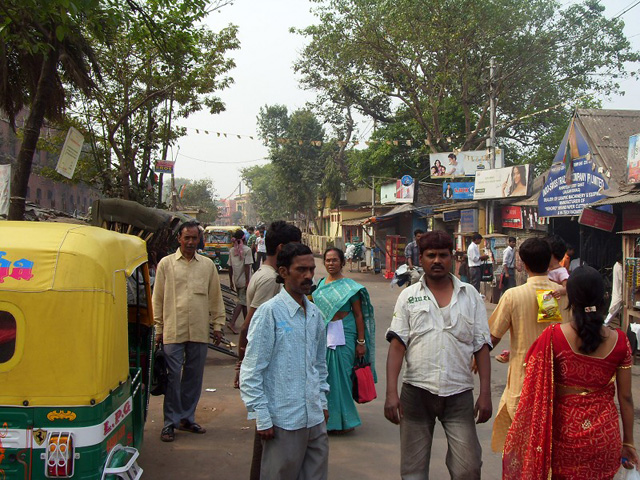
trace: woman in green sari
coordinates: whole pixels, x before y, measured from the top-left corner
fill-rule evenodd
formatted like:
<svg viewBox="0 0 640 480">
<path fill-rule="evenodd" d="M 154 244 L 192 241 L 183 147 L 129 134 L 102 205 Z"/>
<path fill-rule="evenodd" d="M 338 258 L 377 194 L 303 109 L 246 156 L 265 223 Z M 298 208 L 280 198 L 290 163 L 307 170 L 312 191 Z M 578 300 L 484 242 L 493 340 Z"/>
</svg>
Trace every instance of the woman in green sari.
<svg viewBox="0 0 640 480">
<path fill-rule="evenodd" d="M 357 359 L 363 358 L 365 362 L 370 363 L 375 380 L 375 327 L 373 309 L 366 288 L 351 279 L 344 277 L 342 270 L 345 265 L 344 251 L 332 246 L 325 251 L 323 257 L 328 276 L 320 281 L 313 295 L 314 302 L 323 313 L 327 327 L 327 357 L 328 381 L 330 388 L 328 399 L 329 418 L 327 425 L 327 431 L 342 432 L 349 431 L 360 425 L 361 421 L 352 396 L 352 371 Z"/>
</svg>

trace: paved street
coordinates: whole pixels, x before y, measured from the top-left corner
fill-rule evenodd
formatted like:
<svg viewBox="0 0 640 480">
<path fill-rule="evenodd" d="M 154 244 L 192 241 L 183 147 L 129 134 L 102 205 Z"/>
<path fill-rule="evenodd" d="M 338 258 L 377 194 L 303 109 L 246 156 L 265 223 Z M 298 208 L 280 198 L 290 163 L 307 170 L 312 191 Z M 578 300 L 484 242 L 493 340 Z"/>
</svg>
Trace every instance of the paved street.
<svg viewBox="0 0 640 480">
<path fill-rule="evenodd" d="M 238 391 L 232 388 L 235 359 L 210 350 L 207 362 L 202 396 L 195 419 L 208 430 L 204 436 L 177 431 L 175 443 L 162 443 L 159 438 L 162 422 L 162 397 L 152 397 L 140 462 L 145 471 L 145 478 L 156 479 L 248 479 L 252 448 L 254 422 L 246 420 L 246 412 Z M 383 414 L 387 344 L 384 338 L 396 299 L 400 291 L 398 287 L 390 288 L 389 281 L 378 275 L 350 272 L 346 267 L 345 274 L 368 287 L 376 313 L 376 357 L 379 381 L 377 385 L 378 398 L 369 404 L 358 406 L 364 424 L 350 434 L 330 437 L 330 479 L 399 479 L 399 432 L 397 427 L 386 420 Z M 483 454 L 483 478 L 491 480 L 501 478 L 501 457 L 490 450 L 490 437 L 493 419 L 478 428 Z M 438 425 L 432 451 L 431 478 L 438 480 L 449 478 L 444 461 L 446 453 L 446 440 L 442 429 Z M 508 339 L 504 339 L 492 355 L 492 391 L 494 416 L 506 379 L 507 366 L 496 362 L 493 357 L 508 347 Z M 633 367 L 634 384 L 633 388 L 636 403 L 640 405 L 640 365 Z M 317 280 L 326 275 L 321 261 L 317 260 Z M 635 438 L 640 439 L 640 423 L 636 414 Z M 237 341 L 237 336 L 227 334 L 227 337 Z M 488 313 L 495 307 L 487 304 Z M 223 282 L 229 278 L 224 274 Z M 216 389 L 212 393 L 205 389 Z"/>
</svg>

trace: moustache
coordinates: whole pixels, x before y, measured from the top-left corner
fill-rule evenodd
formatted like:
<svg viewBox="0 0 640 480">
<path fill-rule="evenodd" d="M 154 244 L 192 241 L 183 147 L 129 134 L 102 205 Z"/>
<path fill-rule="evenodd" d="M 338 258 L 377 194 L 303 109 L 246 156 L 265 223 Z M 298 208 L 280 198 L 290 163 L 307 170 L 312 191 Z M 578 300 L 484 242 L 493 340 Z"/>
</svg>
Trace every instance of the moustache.
<svg viewBox="0 0 640 480">
<path fill-rule="evenodd" d="M 313 285 L 313 282 L 310 280 L 307 280 L 303 281 L 301 285 L 304 286 L 309 286 Z"/>
</svg>

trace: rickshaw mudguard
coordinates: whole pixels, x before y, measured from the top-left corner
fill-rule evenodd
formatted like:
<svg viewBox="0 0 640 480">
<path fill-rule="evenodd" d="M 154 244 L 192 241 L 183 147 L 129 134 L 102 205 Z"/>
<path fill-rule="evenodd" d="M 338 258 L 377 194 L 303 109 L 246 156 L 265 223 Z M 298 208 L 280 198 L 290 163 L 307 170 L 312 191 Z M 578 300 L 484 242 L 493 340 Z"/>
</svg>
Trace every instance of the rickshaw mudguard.
<svg viewBox="0 0 640 480">
<path fill-rule="evenodd" d="M 25 479 L 38 480 L 48 478 L 45 474 L 48 450 L 52 439 L 59 435 L 72 437 L 74 460 L 73 478 L 90 480 L 100 479 L 108 454 L 117 444 L 139 448 L 142 440 L 141 435 L 137 435 L 134 414 L 134 395 L 131 379 L 116 389 L 102 402 L 93 406 L 67 407 L 0 407 L 0 480 L 11 479 Z"/>
</svg>

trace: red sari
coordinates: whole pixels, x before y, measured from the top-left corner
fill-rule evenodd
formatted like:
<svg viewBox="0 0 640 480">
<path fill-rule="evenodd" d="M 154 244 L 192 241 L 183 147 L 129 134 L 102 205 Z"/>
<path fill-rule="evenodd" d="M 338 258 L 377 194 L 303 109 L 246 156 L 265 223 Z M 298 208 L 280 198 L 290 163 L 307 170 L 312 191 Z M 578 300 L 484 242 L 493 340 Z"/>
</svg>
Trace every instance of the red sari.
<svg viewBox="0 0 640 480">
<path fill-rule="evenodd" d="M 611 479 L 620 467 L 621 440 L 617 409 L 614 403 L 615 385 L 615 373 L 618 368 L 630 368 L 632 363 L 631 350 L 625 334 L 619 330 L 616 344 L 605 358 L 595 358 L 574 352 L 559 326 L 551 326 L 544 331 L 527 353 L 526 376 L 521 396 L 513 423 L 507 435 L 503 457 L 503 479 L 523 480 L 572 479 L 585 478 L 594 479 Z M 554 384 L 573 388 L 582 393 L 554 396 Z"/>
</svg>

